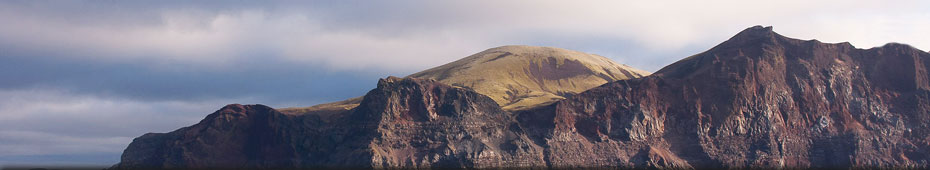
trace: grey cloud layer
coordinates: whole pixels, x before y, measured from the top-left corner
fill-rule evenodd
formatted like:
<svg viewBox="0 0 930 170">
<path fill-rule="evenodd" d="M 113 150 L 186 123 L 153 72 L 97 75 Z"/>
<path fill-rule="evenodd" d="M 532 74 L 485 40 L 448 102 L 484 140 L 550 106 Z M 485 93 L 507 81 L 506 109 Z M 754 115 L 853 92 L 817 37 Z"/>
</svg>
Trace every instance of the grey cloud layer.
<svg viewBox="0 0 930 170">
<path fill-rule="evenodd" d="M 310 64 L 297 65 L 272 60 L 256 59 L 235 64 L 235 68 L 231 68 L 218 70 L 187 65 L 153 65 L 146 60 L 135 62 L 99 62 L 67 58 L 63 59 L 35 58 L 22 58 L 12 57 L 0 62 L 0 79 L 9 81 L 0 81 L 0 89 L 25 89 L 44 88 L 70 90 L 75 93 L 117 97 L 145 101 L 177 100 L 182 101 L 192 101 L 244 97 L 259 98 L 275 106 L 288 106 L 274 104 L 299 104 L 287 102 L 305 102 L 304 104 L 319 102 L 314 100 L 334 100 L 361 95 L 369 89 L 374 87 L 374 83 L 381 75 L 370 73 L 332 72 Z"/>
<path fill-rule="evenodd" d="M 904 42 L 920 47 L 930 46 L 928 40 L 906 36 L 898 33 L 918 33 L 930 26 L 911 22 L 927 17 L 927 3 L 918 1 L 891 3 L 884 1 L 866 1 L 855 3 L 843 1 L 781 1 L 764 3 L 726 0 L 694 2 L 586 1 L 568 4 L 551 1 L 385 1 L 295 2 L 291 1 L 259 3 L 245 1 L 225 4 L 211 4 L 203 2 L 104 2 L 96 1 L 56 3 L 39 1 L 7 2 L 0 5 L 3 20 L 12 24 L 0 28 L 1 43 L 8 54 L 25 55 L 65 56 L 102 60 L 131 60 L 144 59 L 172 63 L 193 63 L 214 67 L 221 67 L 254 57 L 255 53 L 292 62 L 317 63 L 334 70 L 356 70 L 373 69 L 411 72 L 446 62 L 485 48 L 508 44 L 559 45 L 548 42 L 559 40 L 534 38 L 555 35 L 562 37 L 593 37 L 636 44 L 641 48 L 633 48 L 611 44 L 599 44 L 591 48 L 618 54 L 634 51 L 656 52 L 708 45 L 748 26 L 757 24 L 774 25 L 783 33 L 831 41 L 849 40 L 856 45 L 868 47 L 881 45 L 888 41 Z M 655 62 L 636 64 L 632 66 L 654 70 L 683 56 L 671 54 Z M 608 56 L 621 61 L 643 58 L 639 56 Z"/>
<path fill-rule="evenodd" d="M 61 90 L 35 89 L 33 90 L 0 90 L 0 114 L 0 151 L 0 165 L 31 164 L 56 165 L 103 165 L 115 163 L 119 158 L 119 154 L 134 137 L 149 132 L 167 132 L 196 122 L 205 115 L 225 103 L 253 101 L 249 99 L 206 100 L 194 102 L 176 101 L 141 101 L 76 94 Z"/>
</svg>

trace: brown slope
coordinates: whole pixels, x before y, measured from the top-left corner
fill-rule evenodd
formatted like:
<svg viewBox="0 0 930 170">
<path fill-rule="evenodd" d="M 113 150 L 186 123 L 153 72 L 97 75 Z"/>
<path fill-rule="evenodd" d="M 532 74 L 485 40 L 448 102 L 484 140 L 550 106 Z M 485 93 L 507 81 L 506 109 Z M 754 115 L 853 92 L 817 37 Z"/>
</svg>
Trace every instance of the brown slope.
<svg viewBox="0 0 930 170">
<path fill-rule="evenodd" d="M 642 77 L 651 73 L 617 63 L 601 56 L 575 51 L 552 47 L 520 46 L 513 45 L 492 48 L 453 62 L 413 74 L 407 77 L 433 79 L 443 83 L 472 89 L 493 99 L 506 110 L 518 110 L 551 103 L 600 85 L 618 80 Z"/>
<path fill-rule="evenodd" d="M 515 45 L 492 48 L 472 55 L 453 62 L 412 74 L 406 77 L 426 79 L 434 79 L 446 84 L 473 89 L 479 93 L 489 96 L 505 110 L 519 110 L 552 103 L 572 95 L 608 82 L 645 76 L 651 73 L 616 63 L 607 58 L 601 56 L 559 48 Z M 285 113 L 296 114 L 315 113 L 338 114 L 347 112 L 358 105 L 360 97 L 347 100 L 308 107 L 286 108 L 280 110 Z"/>
<path fill-rule="evenodd" d="M 902 44 L 892 44 L 870 49 L 857 49 L 847 43 L 832 44 L 788 38 L 773 32 L 771 27 L 756 27 L 747 29 L 714 48 L 670 65 L 648 77 L 610 83 L 574 96 L 542 111 L 520 113 L 524 123 L 540 124 L 532 120 L 551 120 L 555 126 L 537 128 L 550 130 L 534 131 L 553 138 L 546 138 L 552 166 L 586 164 L 607 166 L 637 162 L 636 155 L 648 150 L 668 154 L 660 158 L 667 163 L 679 163 L 679 159 L 694 167 L 826 167 L 835 168 L 858 167 L 928 167 L 930 97 L 927 70 L 930 65 L 930 54 Z M 579 152 L 592 154 L 565 157 Z"/>
</svg>

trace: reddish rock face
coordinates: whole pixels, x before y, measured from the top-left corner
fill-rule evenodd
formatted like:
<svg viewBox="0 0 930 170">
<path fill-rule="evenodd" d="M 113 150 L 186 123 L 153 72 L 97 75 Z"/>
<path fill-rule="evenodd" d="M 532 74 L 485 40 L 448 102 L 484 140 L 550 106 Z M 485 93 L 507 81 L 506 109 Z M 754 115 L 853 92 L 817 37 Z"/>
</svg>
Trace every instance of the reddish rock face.
<svg viewBox="0 0 930 170">
<path fill-rule="evenodd" d="M 927 69 L 929 54 L 906 45 L 892 44 L 866 50 L 853 48 L 849 43 L 831 44 L 787 38 L 773 32 L 770 27 L 757 27 L 748 29 L 708 51 L 674 63 L 645 78 L 613 82 L 577 95 L 554 105 L 551 138 L 547 138 L 549 158 L 553 166 L 593 165 L 602 166 L 636 164 L 645 151 L 650 151 L 646 160 L 665 163 L 646 163 L 652 165 L 710 168 L 717 167 L 867 167 L 875 166 L 928 167 L 928 119 L 930 110 Z M 520 117 L 537 116 L 535 112 L 525 112 Z M 589 154 L 579 156 L 568 154 L 580 152 Z"/>
<path fill-rule="evenodd" d="M 709 50 L 674 63 L 647 77 L 609 83 L 553 104 L 512 113 L 503 111 L 492 99 L 467 89 L 456 88 L 430 80 L 390 78 L 380 80 L 377 88 L 369 92 L 358 107 L 346 113 L 332 116 L 283 114 L 262 105 L 230 105 L 210 115 L 198 124 L 163 134 L 146 134 L 132 142 L 115 168 L 186 168 L 209 167 L 243 168 L 322 167 L 406 167 L 429 168 L 548 167 L 701 168 L 781 167 L 796 168 L 899 167 L 930 168 L 930 81 L 927 73 L 930 54 L 902 44 L 891 44 L 870 49 L 857 49 L 847 43 L 833 44 L 787 38 L 772 31 L 770 27 L 757 27 L 747 29 L 725 42 Z"/>
</svg>

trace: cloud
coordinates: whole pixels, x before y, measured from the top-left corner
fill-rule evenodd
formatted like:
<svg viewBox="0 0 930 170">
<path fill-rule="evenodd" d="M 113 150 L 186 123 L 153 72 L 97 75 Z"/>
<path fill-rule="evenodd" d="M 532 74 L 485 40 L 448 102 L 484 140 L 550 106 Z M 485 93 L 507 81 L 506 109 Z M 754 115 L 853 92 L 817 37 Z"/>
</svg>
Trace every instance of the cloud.
<svg viewBox="0 0 930 170">
<path fill-rule="evenodd" d="M 0 27 L 0 43 L 6 53 L 3 57 L 52 57 L 124 62 L 143 60 L 167 65 L 178 64 L 195 64 L 202 67 L 217 67 L 224 69 L 257 59 L 290 61 L 323 66 L 331 69 L 356 71 L 366 69 L 396 70 L 411 71 L 410 66 L 430 67 L 424 63 L 447 62 L 423 56 L 441 56 L 451 51 L 462 52 L 451 57 L 458 57 L 467 53 L 460 46 L 467 46 L 468 41 L 445 39 L 431 35 L 396 37 L 384 37 L 365 32 L 326 29 L 324 23 L 306 13 L 273 10 L 266 8 L 231 9 L 141 9 L 143 15 L 138 18 L 118 18 L 100 21 L 89 20 L 87 16 L 124 15 L 133 15 L 136 7 L 120 8 L 95 8 L 99 6 L 123 6 L 88 2 L 89 4 L 75 8 L 87 8 L 94 12 L 56 12 L 51 14 L 39 15 L 34 13 L 52 11 L 42 4 L 18 5 L 3 4 L 0 18 L 13 24 Z M 62 18 L 70 18 L 75 15 L 77 21 L 62 22 Z"/>
<path fill-rule="evenodd" d="M 194 64 L 205 67 L 233 67 L 243 61 L 258 58 L 315 64 L 334 70 L 384 70 L 405 73 L 414 72 L 460 58 L 483 49 L 506 44 L 547 44 L 529 36 L 588 37 L 598 37 L 635 44 L 639 49 L 609 44 L 595 45 L 601 51 L 622 54 L 619 50 L 652 52 L 711 46 L 746 27 L 754 25 L 774 25 L 786 35 L 851 42 L 856 45 L 870 47 L 893 41 L 908 43 L 924 49 L 930 48 L 930 41 L 906 34 L 925 30 L 929 26 L 916 22 L 927 17 L 927 2 L 907 1 L 892 3 L 885 1 L 861 1 L 853 4 L 843 1 L 780 1 L 774 2 L 722 0 L 718 1 L 655 2 L 651 1 L 580 1 L 568 4 L 558 1 L 500 1 L 432 2 L 410 1 L 372 2 L 343 1 L 337 2 L 303 2 L 283 1 L 261 4 L 242 2 L 219 5 L 181 2 L 155 3 L 121 2 L 83 2 L 68 6 L 44 2 L 0 3 L 3 20 L 10 23 L 0 28 L 0 37 L 8 54 L 16 55 L 73 57 L 98 60 L 148 60 L 154 62 Z M 653 70 L 690 54 L 675 53 L 670 56 L 659 56 L 664 63 L 645 63 L 633 65 Z M 607 56 L 622 60 L 634 60 L 641 56 Z"/>
<path fill-rule="evenodd" d="M 118 162 L 120 154 L 134 138 L 150 132 L 169 132 L 179 128 L 192 125 L 207 115 L 227 104 L 234 103 L 248 104 L 263 103 L 269 100 L 244 96 L 225 98 L 204 99 L 195 101 L 185 100 L 138 100 L 121 96 L 107 96 L 79 93 L 51 88 L 39 88 L 35 89 L 0 90 L 0 115 L 0 155 L 0 166 L 7 165 L 37 164 L 42 165 L 108 165 Z M 281 102 L 287 106 L 305 106 L 310 104 Z"/>
<path fill-rule="evenodd" d="M 860 48 L 879 46 L 889 42 L 907 43 L 923 50 L 930 50 L 930 40 L 920 36 L 930 25 L 923 21 L 930 17 L 930 2 L 914 0 L 890 1 L 753 1 L 731 0 L 691 1 L 533 1 L 349 1 L 198 2 L 178 1 L 126 2 L 120 1 L 0 1 L 0 81 L 0 144 L 0 162 L 61 162 L 78 157 L 99 157 L 83 161 L 111 164 L 130 139 L 146 132 L 166 132 L 190 124 L 227 103 L 262 103 L 277 107 L 305 106 L 357 96 L 374 87 L 377 78 L 389 75 L 401 76 L 449 62 L 492 47 L 514 44 L 554 46 L 598 54 L 638 68 L 654 71 L 677 60 L 706 50 L 745 28 L 754 25 L 773 25 L 777 32 L 790 37 L 835 42 L 848 41 Z"/>
<path fill-rule="evenodd" d="M 118 153 L 122 151 L 119 147 L 124 147 L 128 142 L 132 141 L 133 137 L 93 137 L 67 136 L 60 134 L 54 134 L 30 131 L 22 131 L 2 130 L 0 133 L 0 140 L 5 144 L 0 144 L 0 148 L 6 152 L 2 156 L 15 156 L 24 155 L 47 154 L 69 154 L 93 152 Z"/>
<path fill-rule="evenodd" d="M 75 94 L 111 97 L 154 102 L 167 100 L 195 102 L 205 100 L 241 98 L 253 98 L 262 103 L 277 107 L 305 106 L 328 101 L 334 101 L 362 95 L 374 86 L 378 78 L 387 75 L 381 74 L 343 72 L 333 72 L 307 64 L 291 64 L 284 61 L 264 60 L 259 59 L 235 65 L 235 69 L 216 70 L 194 66 L 150 66 L 146 61 L 113 63 L 65 58 L 61 59 L 31 58 L 9 58 L 0 63 L 0 79 L 12 81 L 0 81 L 0 90 L 66 90 Z"/>
<path fill-rule="evenodd" d="M 88 155 L 103 155 L 111 159 L 106 162 L 84 162 L 91 164 L 102 165 L 116 163 L 119 154 L 133 138 L 149 132 L 166 132 L 195 123 L 208 114 L 225 104 L 240 101 L 249 101 L 249 99 L 210 100 L 197 102 L 171 101 L 150 102 L 74 94 L 65 91 L 45 90 L 1 90 L 0 95 L 0 115 L 0 149 L 0 164 L 29 163 L 42 163 L 46 164 L 73 163 L 67 160 Z M 65 157 L 49 160 L 41 155 L 72 155 L 72 158 Z"/>
<path fill-rule="evenodd" d="M 214 110 L 228 103 L 249 102 L 253 99 L 238 99 L 208 100 L 195 102 L 187 101 L 160 101 L 154 102 L 127 100 L 122 98 L 110 98 L 88 95 L 80 95 L 62 91 L 42 89 L 43 90 L 5 90 L 0 92 L 5 98 L 0 100 L 0 120 L 2 129 L 18 131 L 33 130 L 61 132 L 65 134 L 84 136 L 91 136 L 101 134 L 131 136 L 140 135 L 139 130 L 150 130 L 165 131 L 193 123 Z"/>
</svg>

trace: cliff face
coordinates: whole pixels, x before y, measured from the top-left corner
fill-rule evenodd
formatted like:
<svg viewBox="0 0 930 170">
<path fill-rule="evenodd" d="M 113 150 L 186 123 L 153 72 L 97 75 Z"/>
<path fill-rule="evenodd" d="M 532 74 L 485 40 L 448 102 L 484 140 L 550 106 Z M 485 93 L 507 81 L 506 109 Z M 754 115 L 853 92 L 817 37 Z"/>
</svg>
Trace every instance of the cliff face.
<svg viewBox="0 0 930 170">
<path fill-rule="evenodd" d="M 752 27 L 710 50 L 675 63 L 645 78 L 613 82 L 567 99 L 554 106 L 552 136 L 547 141 L 552 165 L 574 165 L 584 161 L 597 166 L 640 162 L 636 155 L 647 151 L 656 153 L 653 161 L 671 165 L 689 165 L 693 167 L 833 167 L 867 166 L 928 167 L 928 122 L 930 117 L 927 69 L 929 54 L 905 45 L 891 44 L 866 50 L 853 48 L 849 43 L 831 44 L 787 38 L 773 32 L 770 27 Z M 559 157 L 577 151 L 597 153 L 576 157 Z M 535 112 L 524 112 L 521 117 L 536 116 Z"/>
<path fill-rule="evenodd" d="M 378 88 L 370 91 L 361 101 L 360 105 L 350 113 L 325 117 L 314 114 L 291 115 L 281 113 L 262 105 L 229 105 L 210 115 L 198 124 L 164 134 L 150 133 L 136 139 L 126 150 L 121 161 L 115 168 L 204 168 L 209 167 L 232 168 L 332 167 L 418 167 L 422 168 L 437 167 L 545 167 L 542 149 L 531 141 L 510 112 L 505 112 L 491 99 L 467 89 L 453 87 L 431 80 L 390 78 L 379 80 Z"/>
<path fill-rule="evenodd" d="M 379 87 L 368 93 L 359 108 L 345 119 L 346 124 L 357 124 L 371 127 L 374 138 L 369 143 L 371 154 L 371 164 L 375 167 L 477 167 L 514 167 L 545 166 L 542 157 L 542 149 L 532 143 L 523 130 L 516 122 L 511 113 L 502 111 L 496 103 L 486 96 L 465 89 L 452 87 L 432 80 L 414 79 L 403 79 L 392 77 L 379 81 Z"/>
<path fill-rule="evenodd" d="M 298 155 L 297 151 L 290 141 L 289 137 L 297 135 L 291 133 L 303 127 L 293 127 L 292 117 L 280 113 L 269 107 L 261 105 L 246 105 L 230 104 L 211 114 L 197 124 L 168 133 L 149 133 L 135 139 L 127 148 L 123 154 L 121 162 L 115 167 L 128 169 L 141 168 L 204 168 L 220 166 L 239 167 L 294 167 L 297 162 L 292 159 Z"/>
<path fill-rule="evenodd" d="M 902 44 L 891 44 L 869 49 L 857 49 L 847 43 L 832 44 L 787 38 L 772 31 L 770 27 L 752 27 L 709 50 L 674 63 L 647 77 L 612 82 L 569 97 L 556 103 L 513 112 L 504 111 L 493 99 L 467 88 L 450 86 L 434 80 L 390 77 L 379 81 L 378 87 L 364 96 L 357 107 L 339 114 L 285 114 L 260 105 L 230 105 L 210 115 L 198 124 L 165 134 L 146 134 L 131 143 L 116 168 L 161 167 L 241 167 L 260 168 L 293 167 L 566 167 L 693 168 L 780 167 L 800 168 L 897 167 L 930 168 L 930 77 L 927 73 L 930 54 Z"/>
</svg>

